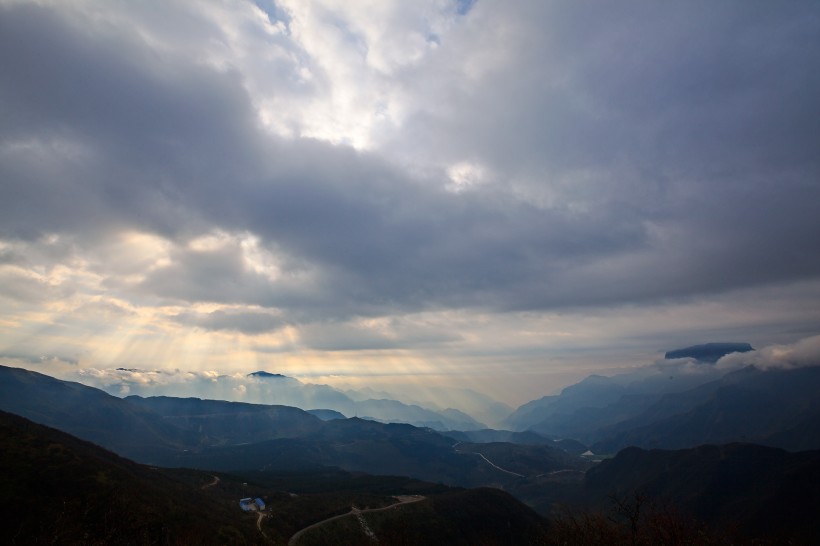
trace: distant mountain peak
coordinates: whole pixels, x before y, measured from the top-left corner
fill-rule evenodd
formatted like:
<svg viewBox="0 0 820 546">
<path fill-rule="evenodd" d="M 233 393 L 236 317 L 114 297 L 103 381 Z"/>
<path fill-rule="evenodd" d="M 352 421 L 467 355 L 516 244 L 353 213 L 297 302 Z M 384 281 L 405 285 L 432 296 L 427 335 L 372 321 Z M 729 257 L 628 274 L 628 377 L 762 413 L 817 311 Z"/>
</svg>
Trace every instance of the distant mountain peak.
<svg viewBox="0 0 820 546">
<path fill-rule="evenodd" d="M 248 374 L 248 377 L 257 377 L 272 378 L 285 379 L 289 377 L 282 374 L 276 373 L 272 373 L 265 371 L 257 371 Z"/>
<path fill-rule="evenodd" d="M 596 392 L 601 390 L 622 389 L 612 378 L 600 375 L 594 374 L 587 377 L 578 383 L 565 387 L 562 391 L 562 395 L 576 395 L 582 393 Z"/>
<path fill-rule="evenodd" d="M 665 359 L 669 359 L 692 358 L 701 362 L 714 363 L 725 355 L 736 352 L 749 352 L 754 350 L 752 346 L 748 343 L 722 342 L 716 342 L 690 346 L 685 348 L 669 351 L 665 353 Z"/>
<path fill-rule="evenodd" d="M 591 374 L 581 381 L 580 383 L 597 384 L 608 384 L 614 381 L 609 377 L 598 374 Z"/>
</svg>

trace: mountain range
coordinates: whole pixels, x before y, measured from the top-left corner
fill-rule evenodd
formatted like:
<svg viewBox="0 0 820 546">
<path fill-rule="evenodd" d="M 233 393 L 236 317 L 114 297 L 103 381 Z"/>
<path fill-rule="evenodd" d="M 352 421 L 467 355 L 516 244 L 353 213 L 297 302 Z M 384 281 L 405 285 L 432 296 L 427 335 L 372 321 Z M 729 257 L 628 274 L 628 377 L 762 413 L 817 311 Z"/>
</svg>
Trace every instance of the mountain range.
<svg viewBox="0 0 820 546">
<path fill-rule="evenodd" d="M 305 383 L 295 378 L 262 370 L 250 373 L 241 378 L 230 376 L 218 376 L 198 383 L 193 387 L 174 383 L 166 385 L 159 382 L 148 387 L 130 379 L 134 374 L 143 374 L 143 370 L 120 368 L 115 371 L 122 380 L 100 387 L 111 395 L 119 396 L 125 387 L 129 394 L 146 397 L 161 395 L 177 397 L 185 396 L 186 389 L 195 391 L 198 397 L 213 399 L 223 399 L 228 396 L 235 397 L 240 390 L 242 401 L 270 405 L 291 406 L 305 410 L 328 409 L 348 417 L 358 416 L 385 422 L 405 423 L 442 430 L 468 430 L 486 428 L 486 424 L 478 421 L 466 412 L 454 407 L 439 407 L 430 410 L 424 403 L 412 401 L 400 401 L 390 394 L 369 389 L 341 391 L 328 385 Z M 476 410 L 480 414 L 499 419 L 507 415 L 512 409 L 470 389 L 458 389 L 445 398 L 454 405 Z"/>
<path fill-rule="evenodd" d="M 665 395 L 634 417 L 599 430 L 595 450 L 612 453 L 631 445 L 648 448 L 678 449 L 709 443 L 752 442 L 794 451 L 820 448 L 820 373 L 820 367 L 761 370 L 750 366 L 727 374 L 720 379 L 683 392 Z"/>
<path fill-rule="evenodd" d="M 792 450 L 820 449 L 820 400 L 816 395 L 820 390 L 820 366 L 760 369 L 753 366 L 731 369 L 715 367 L 718 351 L 746 349 L 746 344 L 709 344 L 668 352 L 674 359 L 632 373 L 614 377 L 592 376 L 563 390 L 559 395 L 546 397 L 524 404 L 508 417 L 505 424 L 513 430 L 534 432 L 552 438 L 571 438 L 591 447 L 594 452 L 613 453 L 628 446 L 677 449 L 712 443 L 751 442 Z"/>
<path fill-rule="evenodd" d="M 447 484 L 467 486 L 494 485 L 512 485 L 519 478 L 477 457 L 453 449 L 458 440 L 428 428 L 396 423 L 384 423 L 358 418 L 324 420 L 303 410 L 287 406 L 252 404 L 190 398 L 130 396 L 123 399 L 77 383 L 65 382 L 27 370 L 0 367 L 0 408 L 65 431 L 142 463 L 169 466 L 228 471 L 237 470 L 285 471 L 336 467 L 351 471 L 403 475 Z M 542 463 L 541 472 L 559 469 L 554 466 L 560 461 L 564 468 L 582 468 L 587 462 L 548 443 L 539 448 L 553 455 Z M 513 443 L 501 443 L 508 450 L 516 449 Z"/>
<path fill-rule="evenodd" d="M 565 387 L 559 395 L 546 396 L 523 404 L 503 421 L 503 425 L 514 430 L 532 430 L 589 441 L 591 430 L 609 422 L 616 422 L 641 411 L 668 393 L 682 392 L 721 378 L 728 370 L 713 365 L 720 357 L 736 352 L 748 352 L 752 347 L 745 343 L 708 343 L 665 352 L 665 359 L 648 366 L 642 366 L 631 372 L 609 377 L 598 375 L 591 375 L 578 383 Z"/>
<path fill-rule="evenodd" d="M 817 448 L 816 412 L 820 367 L 764 370 L 752 367 L 721 373 L 720 379 L 703 382 L 704 372 L 695 387 L 658 394 L 631 417 L 603 425 L 596 434 L 608 434 L 591 449 L 618 453 L 595 464 L 584 443 L 531 429 L 519 431 L 485 429 L 443 432 L 424 427 L 344 417 L 328 409 L 313 414 L 295 407 L 170 397 L 112 396 L 100 390 L 21 369 L 0 367 L 0 409 L 82 438 L 69 440 L 51 430 L 42 441 L 38 426 L 8 415 L 3 442 L 15 446 L 4 460 L 5 505 L 13 505 L 16 495 L 26 499 L 18 510 L 31 511 L 47 485 L 37 482 L 38 469 L 55 467 L 43 474 L 57 492 L 64 464 L 91 464 L 66 489 L 90 490 L 92 526 L 105 543 L 120 528 L 109 523 L 123 509 L 132 509 L 136 523 L 123 520 L 122 536 L 130 538 L 139 527 L 173 516 L 183 528 L 195 521 L 175 500 L 167 510 L 129 508 L 130 494 L 120 503 L 106 501 L 121 487 L 135 491 L 133 502 L 147 504 L 152 495 L 164 498 L 167 483 L 169 498 L 178 498 L 181 481 L 200 487 L 223 480 L 235 503 L 249 483 L 287 484 L 288 493 L 269 491 L 266 502 L 281 502 L 283 513 L 293 513 L 265 532 L 284 540 L 308 524 L 342 514 L 357 502 L 388 508 L 390 495 L 422 490 L 440 496 L 392 511 L 370 516 L 371 530 L 397 543 L 405 530 L 424 544 L 431 536 L 474 537 L 460 526 L 481 527 L 490 513 L 496 516 L 487 533 L 504 543 L 504 521 L 524 527 L 527 540 L 595 544 L 692 543 L 696 537 L 736 526 L 738 533 L 711 541 L 740 543 L 760 537 L 787 538 L 796 544 L 809 543 L 816 532 L 820 459 L 816 451 L 791 452 L 773 447 L 732 442 L 753 440 L 796 450 Z M 621 379 L 593 377 L 567 389 L 546 406 L 564 408 L 569 416 L 622 407 L 635 388 Z M 352 518 L 325 526 L 315 542 L 348 535 L 352 543 L 362 543 L 362 528 Z M 259 540 L 251 524 L 235 522 L 229 514 L 211 533 L 247 542 Z M 319 486 L 325 496 L 309 509 L 291 501 L 296 490 L 313 491 Z M 145 541 L 175 542 L 173 527 L 161 527 Z M 24 515 L 15 533 L 39 537 L 30 517 Z M 356 500 L 341 491 L 352 483 L 370 483 Z M 77 455 L 78 451 L 99 449 L 86 440 L 118 454 Z M 689 542 L 673 541 L 663 533 L 677 528 Z M 518 503 L 522 500 L 551 521 L 548 525 Z M 438 521 L 443 527 L 436 536 L 421 522 Z M 655 376 L 636 379 L 642 388 L 659 382 Z M 135 483 L 158 475 L 155 489 Z M 62 531 L 48 526 L 43 541 Z M 670 449 L 621 448 L 629 444 Z M 70 511 L 48 517 L 81 517 Z M 592 393 L 598 406 L 583 405 Z M 476 488 L 460 493 L 447 486 Z M 152 466 L 135 466 L 121 456 Z M 67 537 L 81 528 L 66 527 Z M 195 469 L 169 471 L 157 467 Z M 105 470 L 111 461 L 118 470 Z"/>
</svg>

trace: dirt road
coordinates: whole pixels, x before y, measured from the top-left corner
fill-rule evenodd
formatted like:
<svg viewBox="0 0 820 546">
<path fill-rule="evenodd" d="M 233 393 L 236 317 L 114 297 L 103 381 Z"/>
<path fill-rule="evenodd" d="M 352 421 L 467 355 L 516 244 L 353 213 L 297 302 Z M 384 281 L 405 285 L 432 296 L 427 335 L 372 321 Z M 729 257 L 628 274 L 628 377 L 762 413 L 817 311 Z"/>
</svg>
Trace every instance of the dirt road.
<svg viewBox="0 0 820 546">
<path fill-rule="evenodd" d="M 452 447 L 455 452 L 461 454 L 469 454 L 476 455 L 483 459 L 487 463 L 494 468 L 502 472 L 519 477 L 523 478 L 527 477 L 523 475 L 498 466 L 481 453 L 477 451 L 460 451 L 455 448 L 463 442 L 458 442 L 452 446 Z"/>
<path fill-rule="evenodd" d="M 288 546 L 293 546 L 305 532 L 335 520 L 354 515 L 389 510 L 401 505 L 417 502 L 425 499 L 425 496 L 415 495 L 394 496 L 399 501 L 391 505 L 385 507 L 361 510 L 353 506 L 350 512 L 328 518 L 324 520 L 320 521 L 302 529 L 293 535 L 288 542 Z"/>
<path fill-rule="evenodd" d="M 201 487 L 202 491 L 210 487 L 212 487 L 216 485 L 220 482 L 220 478 L 217 476 L 212 476 L 213 480 L 213 481 L 206 484 Z"/>
</svg>

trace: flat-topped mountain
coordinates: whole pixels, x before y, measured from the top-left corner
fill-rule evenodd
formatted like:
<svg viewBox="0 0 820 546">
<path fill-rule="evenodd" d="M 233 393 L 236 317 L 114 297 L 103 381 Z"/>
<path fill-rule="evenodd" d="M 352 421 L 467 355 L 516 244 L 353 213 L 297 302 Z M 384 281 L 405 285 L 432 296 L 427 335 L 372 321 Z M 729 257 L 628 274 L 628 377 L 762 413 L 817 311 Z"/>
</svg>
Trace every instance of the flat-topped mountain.
<svg viewBox="0 0 820 546">
<path fill-rule="evenodd" d="M 283 379 L 288 379 L 288 377 L 282 374 L 276 373 L 272 373 L 265 371 L 255 371 L 257 372 L 252 372 L 246 375 L 249 377 L 276 378 Z"/>
<path fill-rule="evenodd" d="M 669 351 L 665 353 L 665 359 L 671 359 L 692 358 L 699 361 L 704 362 L 714 363 L 724 356 L 728 354 L 737 352 L 741 353 L 753 351 L 753 347 L 747 343 L 719 342 L 696 345 L 676 350 Z"/>
</svg>

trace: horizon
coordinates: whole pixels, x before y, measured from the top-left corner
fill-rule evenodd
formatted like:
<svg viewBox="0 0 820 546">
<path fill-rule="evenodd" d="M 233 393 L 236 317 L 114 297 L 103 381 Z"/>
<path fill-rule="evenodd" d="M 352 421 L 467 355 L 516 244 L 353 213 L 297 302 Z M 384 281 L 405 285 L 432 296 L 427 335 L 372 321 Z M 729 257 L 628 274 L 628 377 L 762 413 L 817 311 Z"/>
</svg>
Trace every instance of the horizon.
<svg viewBox="0 0 820 546">
<path fill-rule="evenodd" d="M 266 370 L 307 381 L 409 392 L 464 386 L 514 407 L 559 390 L 592 374 L 613 375 L 652 365 L 668 350 L 707 342 L 744 341 L 758 349 L 813 346 L 820 329 L 820 110 L 820 11 L 816 2 L 663 5 L 465 0 L 354 2 L 284 0 L 127 3 L 0 0 L 0 362 L 62 378 L 112 384 L 111 370 L 130 368 L 204 377 Z"/>
<path fill-rule="evenodd" d="M 61 380 L 75 381 L 121 398 L 136 394 L 145 397 L 155 396 L 188 397 L 260 404 L 289 405 L 305 409 L 324 409 L 323 405 L 307 403 L 301 394 L 274 384 L 277 379 L 293 379 L 305 387 L 329 387 L 344 395 L 355 407 L 363 400 L 394 400 L 435 411 L 457 409 L 494 429 L 501 421 L 482 421 L 481 414 L 495 413 L 498 420 L 525 404 L 547 396 L 559 395 L 565 387 L 577 384 L 591 377 L 605 377 L 625 386 L 636 385 L 648 379 L 685 378 L 702 382 L 719 379 L 725 374 L 751 366 L 761 369 L 793 369 L 820 365 L 820 335 L 802 339 L 795 343 L 755 347 L 735 342 L 721 342 L 717 344 L 738 346 L 736 352 L 721 346 L 722 356 L 714 360 L 692 356 L 668 356 L 640 365 L 621 368 L 605 368 L 602 373 L 589 373 L 567 382 L 551 392 L 544 392 L 536 385 L 531 396 L 507 401 L 497 395 L 504 389 L 487 389 L 483 381 L 475 388 L 459 383 L 435 383 L 426 376 L 408 381 L 402 377 L 371 375 L 357 378 L 342 375 L 333 377 L 323 376 L 298 377 L 267 370 L 235 371 L 229 374 L 221 374 L 215 371 L 193 372 L 184 370 L 123 368 L 109 369 L 63 369 L 63 373 L 50 373 L 41 366 L 18 361 L 16 367 L 49 375 Z M 701 350 L 714 342 L 673 349 L 667 352 Z M 504 404 L 507 409 L 490 411 L 490 407 L 497 402 Z M 379 377 L 393 378 L 393 381 L 379 381 Z M 692 385 L 684 380 L 682 389 Z"/>
</svg>

